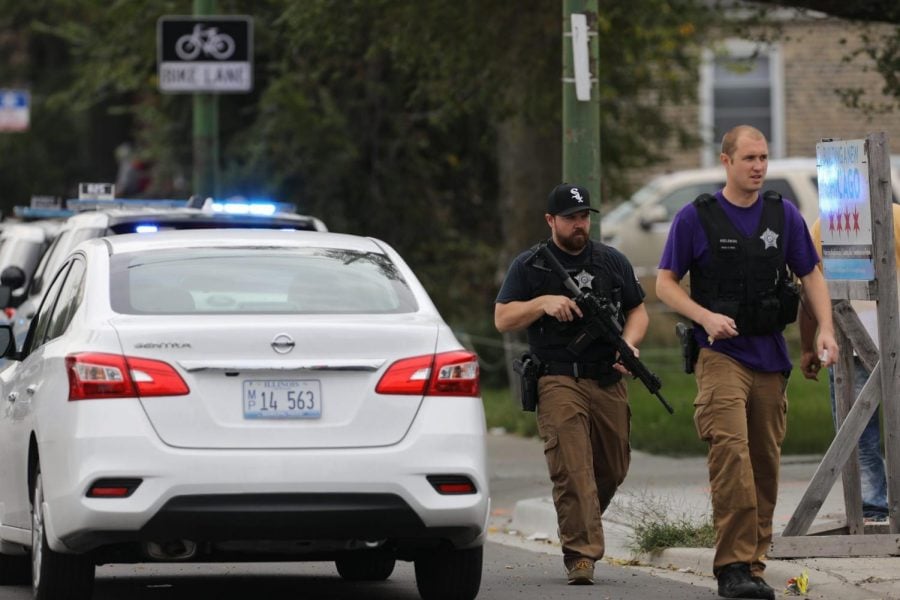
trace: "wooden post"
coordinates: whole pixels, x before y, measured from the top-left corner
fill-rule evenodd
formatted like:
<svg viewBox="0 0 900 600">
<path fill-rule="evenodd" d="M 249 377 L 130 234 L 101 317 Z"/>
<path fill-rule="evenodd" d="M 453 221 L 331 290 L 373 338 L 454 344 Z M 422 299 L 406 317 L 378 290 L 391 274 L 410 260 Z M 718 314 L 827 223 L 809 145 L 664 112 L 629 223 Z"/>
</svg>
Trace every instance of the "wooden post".
<svg viewBox="0 0 900 600">
<path fill-rule="evenodd" d="M 865 142 L 869 180 L 869 201 L 871 210 L 874 281 L 828 281 L 829 291 L 834 300 L 833 311 L 842 357 L 836 368 L 835 383 L 840 428 L 781 536 L 776 536 L 769 552 L 770 557 L 900 555 L 900 482 L 900 370 L 897 365 L 900 354 L 900 326 L 898 322 L 898 297 L 889 152 L 885 133 L 867 135 Z M 861 503 L 856 450 L 860 436 L 881 401 L 883 407 L 890 534 L 862 535 Z M 833 485 L 843 465 L 848 536 L 804 536 Z M 849 299 L 876 300 L 879 345 L 877 349 L 849 303 Z M 852 355 L 853 349 L 871 375 L 851 406 L 853 368 Z"/>
<path fill-rule="evenodd" d="M 834 367 L 833 393 L 835 397 L 835 418 L 837 429 L 841 427 L 855 400 L 855 367 L 853 353 L 848 350 L 852 347 L 850 339 L 844 332 L 843 328 L 836 324 L 835 331 L 836 342 L 842 350 L 838 361 Z M 858 450 L 854 447 L 842 471 L 842 483 L 847 527 L 851 535 L 864 533 L 864 518 L 862 506 L 862 498 Z"/>
<path fill-rule="evenodd" d="M 900 327 L 898 323 L 898 301 L 889 150 L 885 133 L 881 132 L 867 136 L 870 175 L 869 180 L 873 228 L 873 255 L 878 291 L 877 317 L 880 355 L 882 364 L 881 379 L 886 458 L 886 469 L 888 488 L 889 524 L 891 533 L 900 533 L 900 437 L 900 372 L 898 368 L 898 356 L 900 352 Z"/>
<path fill-rule="evenodd" d="M 806 534 L 815 517 L 836 480 L 841 470 L 857 446 L 860 437 L 865 427 L 878 405 L 877 399 L 880 394 L 880 372 L 881 364 L 879 363 L 863 387 L 859 397 L 853 405 L 811 480 L 793 515 L 784 529 L 783 536 L 800 536 Z"/>
</svg>

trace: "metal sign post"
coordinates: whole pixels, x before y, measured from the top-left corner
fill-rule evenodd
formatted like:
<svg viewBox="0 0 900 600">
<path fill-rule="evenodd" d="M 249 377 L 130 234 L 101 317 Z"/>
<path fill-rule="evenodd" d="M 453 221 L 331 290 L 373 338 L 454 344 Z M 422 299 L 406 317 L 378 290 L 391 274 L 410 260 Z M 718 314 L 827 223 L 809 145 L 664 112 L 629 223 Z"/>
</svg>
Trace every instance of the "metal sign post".
<svg viewBox="0 0 900 600">
<path fill-rule="evenodd" d="M 600 209 L 600 108 L 598 76 L 599 42 L 597 38 L 597 20 L 598 0 L 564 0 L 563 5 L 563 162 L 562 169 L 564 181 L 581 185 L 589 191 L 592 208 Z M 599 235 L 600 218 L 592 220 L 592 234 Z"/>
</svg>

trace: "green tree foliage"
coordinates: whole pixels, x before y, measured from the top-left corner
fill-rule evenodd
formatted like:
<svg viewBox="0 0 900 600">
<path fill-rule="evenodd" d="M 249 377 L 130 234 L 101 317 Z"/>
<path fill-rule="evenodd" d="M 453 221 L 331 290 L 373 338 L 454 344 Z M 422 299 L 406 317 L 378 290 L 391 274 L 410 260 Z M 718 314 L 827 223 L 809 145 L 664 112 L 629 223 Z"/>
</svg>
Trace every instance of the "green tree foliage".
<svg viewBox="0 0 900 600">
<path fill-rule="evenodd" d="M 223 193 L 274 196 L 322 218 L 332 229 L 384 238 L 410 260 L 446 316 L 454 321 L 485 321 L 496 287 L 494 258 L 502 242 L 498 156 L 500 124 L 515 119 L 521 126 L 553 135 L 560 130 L 561 3 L 487 0 L 218 0 L 218 13 L 251 15 L 254 20 L 254 92 L 219 97 Z M 19 58 L 0 68 L 4 79 L 31 86 L 35 98 L 31 132 L 0 138 L 5 163 L 0 175 L 6 208 L 33 193 L 72 193 L 78 181 L 114 179 L 116 167 L 113 149 L 129 140 L 153 167 L 150 195 L 188 195 L 192 159 L 191 96 L 160 94 L 156 78 L 156 21 L 162 15 L 191 14 L 192 2 L 181 0 L 134 2 L 130 0 L 0 0 L 0 48 Z M 694 126 L 665 120 L 661 108 L 693 99 L 696 88 L 698 46 L 713 15 L 705 3 L 692 0 L 646 0 L 635 3 L 602 0 L 597 18 L 600 45 L 601 145 L 604 191 L 618 196 L 629 190 L 625 170 L 657 161 L 670 141 L 690 145 Z M 560 169 L 559 148 L 549 147 L 534 159 Z M 540 206 L 547 191 L 531 190 Z"/>
</svg>

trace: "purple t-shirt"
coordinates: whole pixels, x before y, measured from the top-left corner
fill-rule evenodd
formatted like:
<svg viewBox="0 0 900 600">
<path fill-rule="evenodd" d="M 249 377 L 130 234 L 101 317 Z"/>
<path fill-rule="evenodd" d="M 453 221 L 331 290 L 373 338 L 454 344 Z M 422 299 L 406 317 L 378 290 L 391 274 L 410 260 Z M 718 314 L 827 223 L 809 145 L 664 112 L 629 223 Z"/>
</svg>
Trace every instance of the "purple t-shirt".
<svg viewBox="0 0 900 600">
<path fill-rule="evenodd" d="M 670 270 L 680 279 L 687 273 L 695 262 L 705 266 L 711 259 L 710 247 L 696 208 L 693 203 L 689 203 L 678 212 L 673 221 L 659 265 L 660 269 Z M 695 336 L 701 348 L 706 347 L 727 355 L 751 369 L 764 372 L 788 372 L 792 367 L 783 335 L 779 333 L 759 336 L 743 336 L 716 341 L 711 347 L 707 340 L 707 333 L 700 327 L 695 327 Z M 796 275 L 803 277 L 812 271 L 817 265 L 819 258 L 806 225 L 796 206 L 786 199 L 783 203 L 785 215 L 784 230 L 777 243 L 782 244 L 787 264 Z M 750 207 L 738 207 L 725 200 L 721 190 L 714 195 L 717 201 L 735 227 L 745 236 L 749 237 L 757 232 L 762 215 L 763 203 L 761 197 Z"/>
</svg>

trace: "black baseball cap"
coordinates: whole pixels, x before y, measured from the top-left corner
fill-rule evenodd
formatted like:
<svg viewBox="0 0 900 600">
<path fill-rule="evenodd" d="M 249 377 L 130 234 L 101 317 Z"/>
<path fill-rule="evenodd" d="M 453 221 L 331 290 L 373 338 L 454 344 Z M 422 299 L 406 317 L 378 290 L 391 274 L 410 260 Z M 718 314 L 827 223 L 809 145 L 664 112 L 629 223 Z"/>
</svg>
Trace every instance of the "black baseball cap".
<svg viewBox="0 0 900 600">
<path fill-rule="evenodd" d="M 551 215 L 567 216 L 579 212 L 587 210 L 595 212 L 600 212 L 590 206 L 590 198 L 588 190 L 583 187 L 566 183 L 563 183 L 556 186 L 551 192 L 548 198 L 548 203 L 547 212 Z"/>
</svg>

